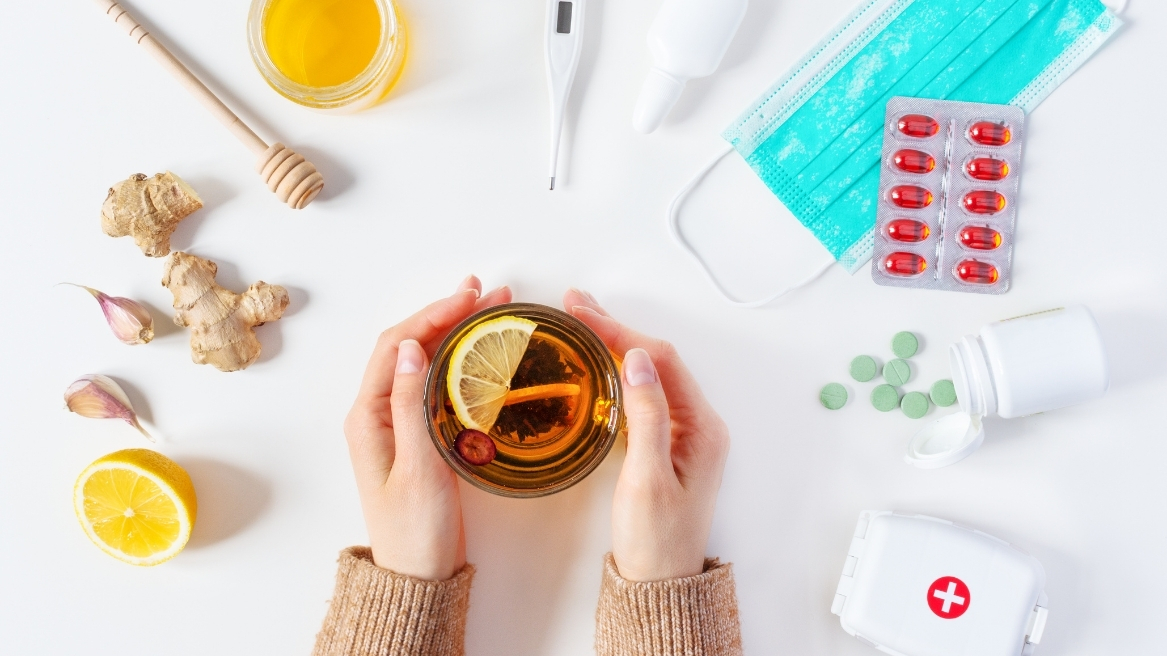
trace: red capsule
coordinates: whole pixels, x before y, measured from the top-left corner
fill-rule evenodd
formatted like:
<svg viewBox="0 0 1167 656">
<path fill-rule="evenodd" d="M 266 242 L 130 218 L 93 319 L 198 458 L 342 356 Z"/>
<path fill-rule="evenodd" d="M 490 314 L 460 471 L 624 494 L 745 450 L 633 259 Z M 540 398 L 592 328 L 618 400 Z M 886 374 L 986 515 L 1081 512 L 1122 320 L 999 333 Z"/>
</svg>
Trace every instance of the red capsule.
<svg viewBox="0 0 1167 656">
<path fill-rule="evenodd" d="M 903 252 L 894 252 L 887 256 L 883 263 L 884 270 L 889 274 L 899 276 L 914 276 L 919 274 L 926 270 L 927 266 L 926 260 L 921 256 L 913 253 Z"/>
<path fill-rule="evenodd" d="M 893 162 L 897 168 L 908 173 L 923 174 L 931 172 L 935 167 L 936 161 L 930 154 L 918 150 L 908 149 L 904 149 L 896 152 L 893 156 Z"/>
<path fill-rule="evenodd" d="M 1006 204 L 1006 200 L 1004 196 L 996 191 L 984 190 L 972 191 L 965 195 L 962 202 L 966 210 L 975 214 L 996 214 L 1005 208 Z"/>
<path fill-rule="evenodd" d="M 1010 167 L 1006 161 L 987 157 L 980 157 L 969 160 L 966 165 L 965 169 L 969 176 L 977 180 L 988 181 L 1000 181 L 1007 177 L 1010 171 Z"/>
<path fill-rule="evenodd" d="M 926 138 L 934 136 L 940 131 L 940 125 L 936 120 L 926 115 L 913 114 L 900 117 L 897 125 L 898 129 L 904 134 L 911 137 L 920 138 Z"/>
<path fill-rule="evenodd" d="M 963 282 L 971 284 L 989 285 L 994 284 L 999 280 L 999 273 L 996 267 L 988 263 L 970 259 L 960 262 L 955 269 L 956 276 Z"/>
<path fill-rule="evenodd" d="M 911 219 L 902 218 L 893 220 L 887 224 L 886 229 L 888 237 L 895 241 L 907 243 L 917 243 L 926 240 L 930 234 L 930 229 L 926 223 Z"/>
<path fill-rule="evenodd" d="M 980 121 L 972 125 L 968 131 L 968 135 L 971 140 L 979 144 L 987 146 L 1002 146 L 1007 144 L 1011 141 L 1012 137 L 1011 129 L 1005 123 L 996 123 L 989 121 Z"/>
<path fill-rule="evenodd" d="M 992 228 L 981 226 L 964 226 L 958 233 L 958 238 L 961 244 L 968 248 L 976 250 L 993 250 L 999 248 L 1002 243 L 1002 234 Z"/>
<path fill-rule="evenodd" d="M 889 193 L 889 197 L 892 202 L 899 207 L 909 209 L 919 209 L 927 207 L 932 203 L 934 198 L 932 193 L 927 189 L 923 187 L 912 185 L 901 185 L 892 188 Z"/>
<path fill-rule="evenodd" d="M 479 466 L 486 465 L 493 461 L 496 455 L 496 447 L 493 439 L 483 432 L 471 429 L 464 429 L 455 437 L 454 447 L 459 456 L 469 464 Z"/>
</svg>

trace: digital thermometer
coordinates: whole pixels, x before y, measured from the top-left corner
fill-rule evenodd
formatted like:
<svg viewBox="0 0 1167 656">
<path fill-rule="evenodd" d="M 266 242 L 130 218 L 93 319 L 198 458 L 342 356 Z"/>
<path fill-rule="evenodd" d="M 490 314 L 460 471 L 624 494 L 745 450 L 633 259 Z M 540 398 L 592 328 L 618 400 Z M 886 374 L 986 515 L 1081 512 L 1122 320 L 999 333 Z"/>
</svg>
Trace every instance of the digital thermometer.
<svg viewBox="0 0 1167 656">
<path fill-rule="evenodd" d="M 550 164 L 549 169 L 550 189 L 554 190 L 562 126 L 568 98 L 578 65 L 583 42 L 582 35 L 584 12 L 586 0 L 548 0 L 546 32 L 546 68 L 550 98 Z"/>
</svg>

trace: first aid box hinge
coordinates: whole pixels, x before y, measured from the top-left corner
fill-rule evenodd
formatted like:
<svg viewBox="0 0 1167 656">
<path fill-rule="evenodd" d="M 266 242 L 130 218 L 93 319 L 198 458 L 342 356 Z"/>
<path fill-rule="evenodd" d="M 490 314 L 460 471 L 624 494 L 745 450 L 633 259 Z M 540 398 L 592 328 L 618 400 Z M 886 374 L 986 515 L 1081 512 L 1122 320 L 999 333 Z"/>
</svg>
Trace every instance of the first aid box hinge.
<svg viewBox="0 0 1167 656">
<path fill-rule="evenodd" d="M 861 521 L 857 528 L 856 535 L 852 540 L 837 588 L 835 597 L 832 603 L 831 612 L 836 615 L 840 615 L 846 599 L 851 593 L 854 582 L 854 573 L 865 546 L 865 541 L 862 536 L 866 531 L 866 523 Z"/>
</svg>

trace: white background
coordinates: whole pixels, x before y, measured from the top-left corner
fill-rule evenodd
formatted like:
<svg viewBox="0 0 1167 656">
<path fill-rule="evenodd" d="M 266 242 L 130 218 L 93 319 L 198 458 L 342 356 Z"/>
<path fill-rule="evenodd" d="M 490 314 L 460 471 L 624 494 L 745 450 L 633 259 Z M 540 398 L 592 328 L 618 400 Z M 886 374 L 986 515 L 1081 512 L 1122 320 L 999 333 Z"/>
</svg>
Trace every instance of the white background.
<svg viewBox="0 0 1167 656">
<path fill-rule="evenodd" d="M 1167 278 L 1165 248 L 1164 2 L 1134 1 L 1122 32 L 1030 116 L 1012 292 L 997 297 L 885 288 L 836 267 L 814 285 L 762 310 L 731 310 L 668 238 L 662 213 L 671 195 L 721 146 L 719 131 L 849 10 L 854 0 L 755 0 L 718 74 L 691 84 L 662 129 L 647 138 L 630 129 L 632 104 L 649 62 L 643 39 L 658 2 L 588 0 L 584 54 L 568 114 L 559 191 L 546 191 L 547 105 L 543 68 L 543 6 L 533 1 L 402 0 L 411 42 L 405 75 L 389 102 L 352 117 L 318 115 L 284 100 L 264 84 L 246 52 L 244 0 L 135 1 L 127 5 L 263 136 L 305 152 L 327 178 L 325 193 L 305 212 L 287 210 L 262 186 L 244 149 L 90 3 L 55 0 L 7 5 L 0 28 L 0 179 L 2 314 L 0 325 L 0 651 L 11 654 L 308 654 L 327 606 L 338 549 L 367 541 L 340 426 L 377 333 L 476 273 L 490 286 L 509 284 L 519 300 L 556 304 L 569 285 L 592 291 L 623 322 L 676 343 L 734 436 L 709 552 L 735 564 L 746 650 L 755 654 L 870 654 L 827 612 L 860 509 L 915 510 L 976 527 L 1020 545 L 1044 563 L 1052 612 L 1042 654 L 1148 653 L 1160 645 L 1167 597 L 1163 400 L 1167 395 Z M 887 359 L 891 335 L 907 328 L 923 337 L 910 390 L 947 376 L 946 346 L 989 321 L 1077 301 L 1095 310 L 1112 357 L 1113 390 L 1101 401 L 1025 419 L 989 421 L 985 447 L 955 467 L 925 473 L 901 461 L 907 438 L 925 422 L 876 412 L 866 400 L 871 385 L 849 381 L 846 363 L 860 352 Z M 477 565 L 467 639 L 470 655 L 590 654 L 602 554 L 610 547 L 610 497 L 624 455 L 621 444 L 589 479 L 562 494 L 534 501 L 506 500 L 464 487 L 470 561 Z M 246 372 L 228 374 L 190 363 L 185 332 L 168 326 L 169 293 L 159 285 L 162 262 L 143 257 L 131 240 L 103 236 L 97 215 L 108 186 L 130 174 L 170 169 L 190 181 L 207 204 L 175 233 L 174 246 L 219 262 L 221 283 L 238 290 L 258 279 L 287 286 L 292 302 L 284 319 L 260 329 L 264 357 Z M 89 543 L 73 517 L 72 481 L 91 460 L 116 449 L 148 445 L 128 427 L 67 414 L 60 394 L 75 377 L 100 371 L 124 383 L 140 410 L 166 438 L 157 448 L 188 468 L 199 493 L 199 521 L 186 552 L 163 566 L 143 570 L 114 561 Z M 686 207 L 684 228 L 738 294 L 754 297 L 803 273 L 825 255 L 735 155 L 719 167 Z M 147 346 L 127 347 L 112 339 L 93 299 L 64 280 L 143 300 L 155 309 L 159 336 Z M 836 413 L 818 406 L 817 390 L 832 380 L 846 383 L 853 401 Z"/>
</svg>

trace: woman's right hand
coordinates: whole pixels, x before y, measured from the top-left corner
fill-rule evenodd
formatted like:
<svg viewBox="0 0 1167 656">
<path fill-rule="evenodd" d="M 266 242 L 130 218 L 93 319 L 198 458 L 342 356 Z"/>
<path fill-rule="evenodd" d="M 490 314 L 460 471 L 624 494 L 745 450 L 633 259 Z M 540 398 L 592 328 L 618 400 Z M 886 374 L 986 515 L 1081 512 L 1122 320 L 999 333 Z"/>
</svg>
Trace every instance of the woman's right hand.
<svg viewBox="0 0 1167 656">
<path fill-rule="evenodd" d="M 613 556 L 621 577 L 634 581 L 654 581 L 698 575 L 703 572 L 707 544 L 729 444 L 728 430 L 670 344 L 633 331 L 614 320 L 588 293 L 572 290 L 565 294 L 564 305 L 568 312 L 588 325 L 615 353 L 623 354 L 622 374 L 625 411 L 628 423 L 627 454 L 616 486 L 613 503 Z"/>
</svg>

